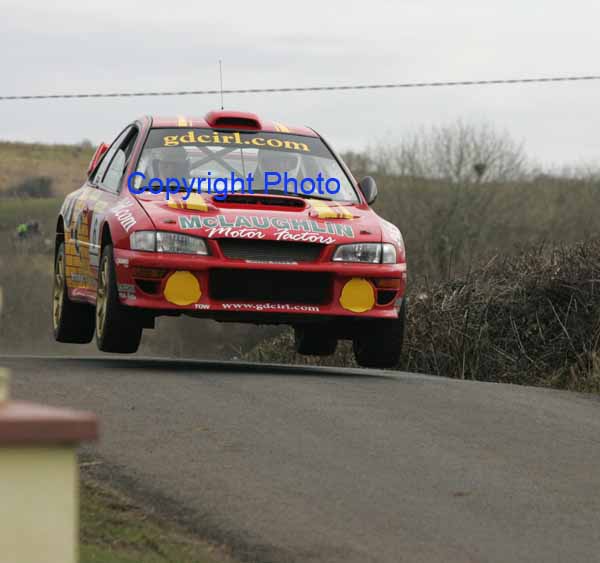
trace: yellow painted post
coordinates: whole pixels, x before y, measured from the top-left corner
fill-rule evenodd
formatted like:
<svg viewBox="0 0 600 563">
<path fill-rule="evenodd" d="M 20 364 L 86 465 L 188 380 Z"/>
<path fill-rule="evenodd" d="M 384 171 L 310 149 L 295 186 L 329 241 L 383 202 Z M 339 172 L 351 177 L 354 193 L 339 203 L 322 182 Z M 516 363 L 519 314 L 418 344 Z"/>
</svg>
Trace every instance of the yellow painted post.
<svg viewBox="0 0 600 563">
<path fill-rule="evenodd" d="M 45 563 L 49 562 L 76 563 L 78 559 L 78 504 L 78 471 L 76 448 L 81 441 L 97 439 L 97 422 L 94 414 L 64 409 L 59 409 L 25 402 L 9 400 L 7 370 L 0 370 L 0 561 L 7 562 Z"/>
</svg>

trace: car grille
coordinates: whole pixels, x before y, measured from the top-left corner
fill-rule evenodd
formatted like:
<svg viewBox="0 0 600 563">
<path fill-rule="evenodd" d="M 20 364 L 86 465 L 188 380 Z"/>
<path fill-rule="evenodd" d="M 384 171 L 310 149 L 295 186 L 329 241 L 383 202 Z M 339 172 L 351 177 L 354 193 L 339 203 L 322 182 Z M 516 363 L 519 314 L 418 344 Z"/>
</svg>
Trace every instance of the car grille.
<svg viewBox="0 0 600 563">
<path fill-rule="evenodd" d="M 218 300 L 260 301 L 278 303 L 324 304 L 331 300 L 332 278 L 331 273 L 310 272 L 228 269 L 212 269 L 209 275 L 209 291 L 211 298 Z"/>
<path fill-rule="evenodd" d="M 269 241 L 234 239 L 224 239 L 219 239 L 219 245 L 223 254 L 226 258 L 252 261 L 267 262 L 312 262 L 318 259 L 324 245 L 313 243 L 299 243 L 284 241 Z"/>
</svg>

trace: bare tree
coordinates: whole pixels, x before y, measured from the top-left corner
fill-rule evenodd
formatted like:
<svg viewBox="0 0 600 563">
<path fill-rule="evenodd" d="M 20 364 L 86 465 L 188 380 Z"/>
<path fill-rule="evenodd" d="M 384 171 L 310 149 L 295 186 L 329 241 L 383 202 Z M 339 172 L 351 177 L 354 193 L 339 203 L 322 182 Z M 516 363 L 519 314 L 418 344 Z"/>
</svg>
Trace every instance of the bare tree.
<svg viewBox="0 0 600 563">
<path fill-rule="evenodd" d="M 405 137 L 400 144 L 393 146 L 380 146 L 369 150 L 370 159 L 375 162 L 376 178 L 389 186 L 383 211 L 384 215 L 402 216 L 408 193 L 428 193 L 430 198 L 417 198 L 428 204 L 420 212 L 426 219 L 426 235 L 422 242 L 427 245 L 431 271 L 444 278 L 452 277 L 458 264 L 469 264 L 477 253 L 487 225 L 493 218 L 492 209 L 500 194 L 499 185 L 527 178 L 528 167 L 522 146 L 516 142 L 506 133 L 499 133 L 489 124 L 468 124 L 460 120 L 448 125 L 422 129 Z M 413 223 L 417 218 L 409 218 Z"/>
<path fill-rule="evenodd" d="M 342 159 L 350 169 L 354 176 L 359 180 L 364 176 L 372 173 L 375 167 L 375 164 L 366 152 L 347 151 L 341 154 Z"/>
<path fill-rule="evenodd" d="M 404 176 L 441 179 L 458 184 L 464 184 L 484 182 L 504 182 L 522 178 L 526 175 L 527 168 L 525 156 L 522 145 L 516 142 L 505 132 L 497 132 L 490 123 L 472 124 L 459 120 L 451 124 L 423 129 L 408 135 L 399 145 L 386 147 L 380 146 L 371 150 L 371 157 L 377 164 L 378 173 L 393 174 Z"/>
</svg>

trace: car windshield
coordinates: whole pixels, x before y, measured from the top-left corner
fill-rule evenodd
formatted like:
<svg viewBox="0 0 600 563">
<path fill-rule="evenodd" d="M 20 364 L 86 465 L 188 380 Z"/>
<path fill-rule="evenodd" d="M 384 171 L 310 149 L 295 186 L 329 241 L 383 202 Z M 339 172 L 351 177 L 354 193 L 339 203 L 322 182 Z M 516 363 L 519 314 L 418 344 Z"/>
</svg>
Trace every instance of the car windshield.
<svg viewBox="0 0 600 563">
<path fill-rule="evenodd" d="M 226 132 L 209 129 L 161 129 L 151 130 L 138 163 L 137 172 L 142 173 L 147 184 L 152 178 L 158 178 L 165 184 L 169 178 L 186 179 L 185 183 L 201 193 L 210 193 L 208 179 L 225 178 L 228 193 L 242 191 L 244 183 L 234 181 L 234 177 L 248 180 L 248 174 L 253 178 L 252 193 L 282 194 L 353 202 L 359 201 L 355 191 L 346 174 L 327 147 L 319 138 L 279 133 L 255 132 Z M 144 178 L 140 175 L 135 181 L 137 187 L 143 184 Z M 161 185 L 155 180 L 154 185 Z"/>
</svg>

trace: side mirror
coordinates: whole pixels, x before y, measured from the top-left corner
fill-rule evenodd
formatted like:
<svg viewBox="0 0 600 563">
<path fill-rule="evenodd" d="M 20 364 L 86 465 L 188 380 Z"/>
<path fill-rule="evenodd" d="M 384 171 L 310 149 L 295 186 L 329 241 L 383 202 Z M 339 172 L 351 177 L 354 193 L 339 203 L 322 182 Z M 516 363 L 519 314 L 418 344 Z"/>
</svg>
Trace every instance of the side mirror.
<svg viewBox="0 0 600 563">
<path fill-rule="evenodd" d="M 376 199 L 378 194 L 377 186 L 375 181 L 372 177 L 368 176 L 360 181 L 358 185 L 366 200 L 369 205 L 373 203 Z"/>
<path fill-rule="evenodd" d="M 101 143 L 96 150 L 88 166 L 87 173 L 88 177 L 94 172 L 100 161 L 109 148 L 109 145 L 105 143 Z"/>
</svg>

